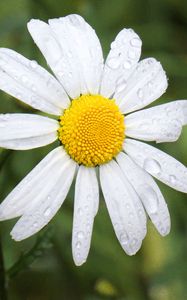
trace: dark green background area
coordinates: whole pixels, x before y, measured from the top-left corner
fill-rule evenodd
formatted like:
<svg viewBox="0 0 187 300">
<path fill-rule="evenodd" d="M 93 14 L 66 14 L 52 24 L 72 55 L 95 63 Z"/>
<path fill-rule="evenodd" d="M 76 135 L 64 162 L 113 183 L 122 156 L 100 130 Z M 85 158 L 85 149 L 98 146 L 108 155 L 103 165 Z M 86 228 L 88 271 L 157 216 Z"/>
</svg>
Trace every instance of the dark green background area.
<svg viewBox="0 0 187 300">
<path fill-rule="evenodd" d="M 103 300 L 107 299 L 126 300 L 183 300 L 187 298 L 187 196 L 158 183 L 167 201 L 171 215 L 172 225 L 170 236 L 164 238 L 160 237 L 150 222 L 148 222 L 148 232 L 141 249 L 136 256 L 128 257 L 121 248 L 116 239 L 103 199 L 101 198 L 99 212 L 95 220 L 91 249 L 87 262 L 81 267 L 75 267 L 71 253 L 71 240 L 73 201 L 73 187 L 63 206 L 47 227 L 38 234 L 22 242 L 17 243 L 11 240 L 9 233 L 16 220 L 7 221 L 0 224 L 0 230 L 7 284 L 8 300 Z M 80 13 L 94 27 L 102 43 L 105 58 L 110 46 L 110 44 L 117 34 L 123 27 L 132 28 L 139 34 L 143 41 L 143 48 L 142 57 L 154 57 L 162 63 L 169 79 L 169 86 L 166 93 L 156 104 L 187 97 L 187 1 L 177 0 L 89 0 L 4 0 L 0 2 L 0 47 L 9 47 L 32 59 L 39 61 L 42 65 L 46 66 L 44 59 L 34 44 L 27 31 L 26 24 L 31 18 L 39 18 L 47 21 L 50 18 L 62 16 L 72 13 Z M 1 201 L 13 188 L 55 145 L 39 149 L 22 152 L 0 149 L 0 197 Z M 187 165 L 187 125 L 178 142 L 165 144 L 157 146 Z M 11 112 L 33 112 L 33 110 L 0 91 L 0 113 Z M 2 293 L 2 265 L 0 261 L 0 296 Z"/>
</svg>

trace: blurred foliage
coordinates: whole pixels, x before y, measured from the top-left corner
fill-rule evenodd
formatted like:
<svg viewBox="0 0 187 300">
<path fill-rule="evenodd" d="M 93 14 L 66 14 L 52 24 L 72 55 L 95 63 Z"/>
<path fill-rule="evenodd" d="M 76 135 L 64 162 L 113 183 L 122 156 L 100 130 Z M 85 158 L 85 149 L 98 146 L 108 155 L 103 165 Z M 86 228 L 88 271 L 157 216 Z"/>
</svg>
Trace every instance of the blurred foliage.
<svg viewBox="0 0 187 300">
<path fill-rule="evenodd" d="M 13 242 L 8 234 L 16 220 L 1 222 L 1 234 L 4 258 L 8 281 L 7 285 L 8 299 L 13 300 L 102 300 L 108 299 L 125 300 L 184 300 L 187 296 L 187 217 L 187 208 L 186 195 L 172 190 L 163 185 L 159 184 L 169 206 L 172 220 L 172 229 L 170 235 L 165 238 L 160 237 L 152 225 L 148 224 L 148 233 L 142 248 L 136 256 L 128 257 L 123 251 L 117 241 L 110 222 L 103 199 L 101 199 L 99 213 L 96 217 L 90 254 L 86 264 L 78 268 L 74 266 L 71 253 L 71 241 L 73 198 L 73 187 L 70 192 L 64 205 L 48 226 L 53 228 L 53 233 L 46 236 L 45 229 L 36 236 L 19 243 Z M 26 23 L 31 18 L 40 18 L 44 20 L 73 13 L 80 13 L 95 28 L 102 43 L 105 56 L 114 37 L 123 27 L 132 27 L 141 37 L 143 41 L 143 57 L 152 56 L 161 61 L 169 78 L 169 87 L 166 94 L 156 103 L 162 103 L 169 100 L 184 99 L 187 93 L 187 1 L 181 0 L 74 0 L 8 0 L 0 2 L 0 47 L 10 47 L 30 58 L 38 60 L 42 65 L 46 66 L 44 59 L 34 44 L 26 29 Z M 0 150 L 0 179 L 1 201 L 10 191 L 54 146 L 50 146 L 25 152 L 17 151 Z M 165 144 L 158 146 L 187 165 L 187 128 L 185 128 L 178 142 L 174 144 Z M 1 99 L 0 106 L 0 112 L 32 112 L 30 108 L 12 98 L 4 93 L 0 92 Z"/>
</svg>

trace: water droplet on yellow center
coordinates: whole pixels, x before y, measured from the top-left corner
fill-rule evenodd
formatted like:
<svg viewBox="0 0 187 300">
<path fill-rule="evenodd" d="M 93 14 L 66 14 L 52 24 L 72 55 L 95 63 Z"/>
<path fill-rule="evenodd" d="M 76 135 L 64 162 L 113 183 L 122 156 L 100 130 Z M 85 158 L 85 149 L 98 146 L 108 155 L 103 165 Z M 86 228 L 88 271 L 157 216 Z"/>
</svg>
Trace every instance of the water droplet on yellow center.
<svg viewBox="0 0 187 300">
<path fill-rule="evenodd" d="M 73 100 L 69 108 L 65 110 L 64 114 L 60 117 L 59 139 L 67 152 L 78 164 L 82 164 L 86 166 L 91 167 L 105 163 L 109 161 L 114 157 L 122 150 L 122 146 L 125 136 L 124 118 L 114 100 L 108 99 L 98 95 L 83 95 L 78 98 Z"/>
</svg>

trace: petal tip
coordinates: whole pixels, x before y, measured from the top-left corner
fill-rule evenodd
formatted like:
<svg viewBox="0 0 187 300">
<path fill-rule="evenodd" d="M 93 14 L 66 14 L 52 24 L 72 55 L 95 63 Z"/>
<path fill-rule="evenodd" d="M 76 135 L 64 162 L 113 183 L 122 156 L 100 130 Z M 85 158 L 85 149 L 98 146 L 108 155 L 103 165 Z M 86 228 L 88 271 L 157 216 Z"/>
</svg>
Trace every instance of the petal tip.
<svg viewBox="0 0 187 300">
<path fill-rule="evenodd" d="M 80 258 L 78 257 L 73 257 L 74 262 L 77 267 L 79 267 L 83 265 L 86 261 L 87 260 L 81 257 Z"/>
</svg>

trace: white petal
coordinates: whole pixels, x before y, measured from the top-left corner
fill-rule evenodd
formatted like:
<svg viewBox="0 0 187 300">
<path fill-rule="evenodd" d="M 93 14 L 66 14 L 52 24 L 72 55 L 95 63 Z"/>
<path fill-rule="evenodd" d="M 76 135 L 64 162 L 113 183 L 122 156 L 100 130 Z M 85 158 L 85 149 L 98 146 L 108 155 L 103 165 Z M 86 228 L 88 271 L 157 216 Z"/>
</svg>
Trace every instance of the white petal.
<svg viewBox="0 0 187 300">
<path fill-rule="evenodd" d="M 52 151 L 32 170 L 13 190 L 5 199 L 0 206 L 0 219 L 2 220 L 9 219 L 20 216 L 25 212 L 30 202 L 38 196 L 45 185 L 47 186 L 50 181 L 50 177 L 54 172 L 64 162 L 68 161 L 68 156 L 61 146 Z"/>
<path fill-rule="evenodd" d="M 70 15 L 63 18 L 49 20 L 49 25 L 39 20 L 31 20 L 28 24 L 29 31 L 37 45 L 45 57 L 49 65 L 71 98 L 75 98 L 82 94 L 88 93 L 97 94 L 99 89 L 101 75 L 103 67 L 103 58 L 100 43 L 93 29 L 85 22 L 83 18 L 77 15 Z"/>
<path fill-rule="evenodd" d="M 89 252 L 91 240 L 94 218 L 98 208 L 99 198 L 99 193 L 98 184 L 96 176 L 95 169 L 93 168 L 88 168 L 80 165 L 76 181 L 75 192 L 74 208 L 73 227 L 72 245 L 73 257 L 76 265 L 82 265 L 86 260 Z"/>
<path fill-rule="evenodd" d="M 151 146 L 144 143 L 133 140 L 126 139 L 123 147 L 125 151 L 128 155 L 132 157 L 134 161 L 152 175 L 169 186 L 173 188 L 182 192 L 187 193 L 187 168 L 174 158 L 163 152 Z"/>
<path fill-rule="evenodd" d="M 124 113 L 127 113 L 143 108 L 157 99 L 164 93 L 167 88 L 167 80 L 166 75 L 160 63 L 152 58 L 148 58 L 139 62 L 135 70 L 132 75 L 128 80 L 126 85 L 123 90 L 115 92 L 114 98 L 119 106 L 121 111 Z"/>
<path fill-rule="evenodd" d="M 57 132 L 59 125 L 57 121 L 49 118 L 37 115 L 27 114 L 0 114 L 0 147 L 12 149 L 17 149 L 24 150 L 43 146 L 53 142 L 57 139 Z"/>
<path fill-rule="evenodd" d="M 100 166 L 100 176 L 101 186 L 111 220 L 113 224 L 116 235 L 122 247 L 127 254 L 132 255 L 138 251 L 141 246 L 142 240 L 144 236 L 144 233 L 135 207 L 133 198 L 137 196 L 133 189 L 129 189 L 129 184 L 116 162 L 112 161 L 104 165 Z"/>
<path fill-rule="evenodd" d="M 11 232 L 12 238 L 18 241 L 22 240 L 34 234 L 43 228 L 53 217 L 59 209 L 65 199 L 71 185 L 75 172 L 76 164 L 66 155 L 61 155 L 61 159 L 58 164 L 49 170 L 49 174 L 47 174 L 48 180 L 45 180 L 44 184 L 41 188 L 39 193 L 35 197 L 26 208 L 22 216 L 16 224 Z"/>
<path fill-rule="evenodd" d="M 29 60 L 12 50 L 3 48 L 0 48 L 0 72 L 1 76 L 0 83 L 0 89 L 6 92 L 33 107 L 48 113 L 59 115 L 62 114 L 62 109 L 67 108 L 70 102 L 68 97 L 62 87 L 54 77 L 48 72 L 37 64 L 37 62 Z"/>
<path fill-rule="evenodd" d="M 129 115 L 125 118 L 125 125 L 126 127 L 125 134 L 130 137 L 147 141 L 156 141 L 157 143 L 164 142 L 169 142 L 176 141 L 179 137 L 181 133 L 182 127 L 183 125 L 187 124 L 187 113 L 186 115 L 187 107 L 187 100 L 180 100 L 169 103 L 157 106 L 137 112 L 133 113 Z"/>
<path fill-rule="evenodd" d="M 147 212 L 153 223 L 161 235 L 165 236 L 169 233 L 170 229 L 170 217 L 168 209 L 165 201 L 162 194 L 159 189 L 157 185 L 150 175 L 141 168 L 131 160 L 128 156 L 121 152 L 116 158 L 122 170 L 129 180 L 140 198 Z"/>
<path fill-rule="evenodd" d="M 137 63 L 139 60 L 141 53 L 141 47 L 142 43 L 138 35 L 131 29 L 124 29 L 119 32 L 116 38 L 111 45 L 111 49 L 105 63 L 102 81 L 101 86 L 101 94 L 106 97 L 110 97 L 115 91 L 117 93 L 124 90 L 127 84 L 127 80 L 135 68 Z"/>
</svg>

